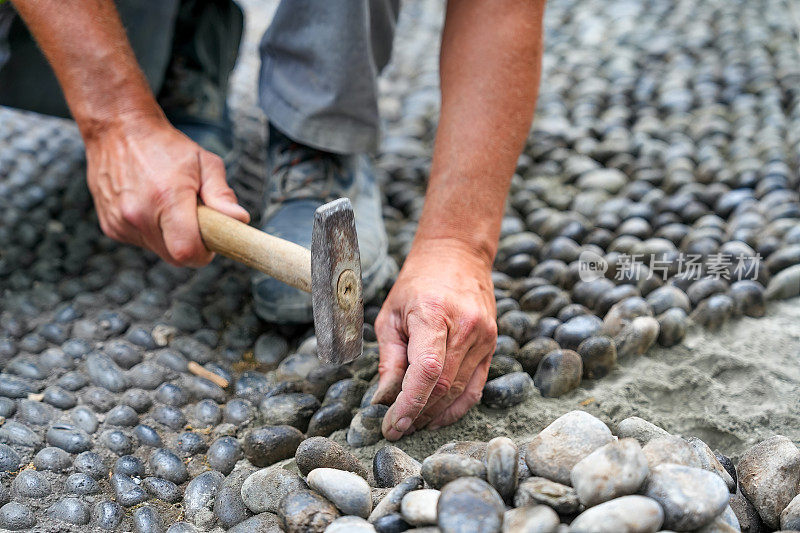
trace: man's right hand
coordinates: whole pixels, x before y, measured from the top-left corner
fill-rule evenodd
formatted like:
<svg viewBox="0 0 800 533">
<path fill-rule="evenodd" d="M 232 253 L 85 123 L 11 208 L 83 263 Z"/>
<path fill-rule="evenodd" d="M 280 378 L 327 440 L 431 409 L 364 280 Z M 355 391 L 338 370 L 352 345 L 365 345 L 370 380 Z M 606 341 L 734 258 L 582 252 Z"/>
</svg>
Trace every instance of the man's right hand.
<svg viewBox="0 0 800 533">
<path fill-rule="evenodd" d="M 224 166 L 221 158 L 205 150 L 169 124 L 165 117 L 117 117 L 115 125 L 104 129 L 87 139 L 88 183 L 103 232 L 113 239 L 148 248 L 173 265 L 198 267 L 207 264 L 214 255 L 204 247 L 200 234 L 197 217 L 198 196 L 205 205 L 243 222 L 249 222 L 248 212 L 238 204 L 234 192 L 226 183 Z"/>
</svg>

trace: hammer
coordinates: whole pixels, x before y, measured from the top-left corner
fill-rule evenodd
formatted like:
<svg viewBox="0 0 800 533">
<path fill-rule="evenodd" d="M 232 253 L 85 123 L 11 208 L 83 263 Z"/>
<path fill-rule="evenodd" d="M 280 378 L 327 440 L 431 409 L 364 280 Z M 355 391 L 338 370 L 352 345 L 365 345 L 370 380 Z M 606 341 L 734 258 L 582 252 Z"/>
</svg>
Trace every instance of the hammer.
<svg viewBox="0 0 800 533">
<path fill-rule="evenodd" d="M 325 363 L 342 364 L 352 361 L 362 354 L 363 304 L 360 256 L 352 207 L 349 199 L 341 198 L 318 207 L 314 214 L 311 250 L 297 244 L 270 235 L 203 205 L 198 206 L 198 219 L 201 236 L 207 248 L 264 273 L 303 291 L 311 293 L 314 322 L 317 340 L 317 357 Z"/>
</svg>

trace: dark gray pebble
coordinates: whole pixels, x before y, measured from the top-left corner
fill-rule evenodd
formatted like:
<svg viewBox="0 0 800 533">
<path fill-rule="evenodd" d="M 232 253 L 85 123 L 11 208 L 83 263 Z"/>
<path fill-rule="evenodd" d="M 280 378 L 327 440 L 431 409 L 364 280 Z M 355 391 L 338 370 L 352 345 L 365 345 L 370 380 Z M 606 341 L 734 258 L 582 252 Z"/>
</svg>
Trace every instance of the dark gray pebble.
<svg viewBox="0 0 800 533">
<path fill-rule="evenodd" d="M 12 493 L 15 497 L 34 498 L 43 498 L 50 495 L 52 489 L 50 484 L 42 473 L 32 469 L 25 469 L 18 474 L 12 483 Z"/>
<path fill-rule="evenodd" d="M 494 379 L 486 383 L 483 390 L 482 403 L 487 406 L 495 409 L 506 408 L 516 405 L 523 402 L 533 394 L 535 386 L 532 379 L 528 373 L 524 372 L 514 372 Z"/>
<path fill-rule="evenodd" d="M 55 424 L 49 428 L 46 434 L 47 442 L 53 446 L 60 448 L 70 453 L 76 454 L 88 450 L 92 444 L 91 439 L 85 431 L 75 426 L 67 424 Z"/>
<path fill-rule="evenodd" d="M 125 512 L 122 506 L 113 501 L 103 501 L 96 504 L 93 510 L 93 517 L 95 522 L 100 529 L 111 530 L 116 529 L 123 519 Z"/>
<path fill-rule="evenodd" d="M 612 339 L 605 336 L 593 336 L 583 341 L 578 347 L 577 352 L 581 358 L 583 371 L 583 378 L 590 379 L 598 379 L 606 375 L 616 364 L 617 356 L 616 347 Z"/>
<path fill-rule="evenodd" d="M 165 533 L 166 529 L 162 519 L 157 510 L 153 506 L 145 505 L 135 509 L 132 514 L 134 530 L 137 533 Z"/>
<path fill-rule="evenodd" d="M 47 514 L 51 517 L 58 520 L 72 524 L 79 525 L 85 525 L 89 523 L 90 517 L 90 510 L 86 503 L 77 498 L 72 497 L 68 497 L 60 500 L 47 509 Z"/>
<path fill-rule="evenodd" d="M 176 503 L 183 498 L 182 490 L 173 482 L 157 477 L 147 477 L 142 480 L 142 487 L 151 495 L 155 498 L 171 503 Z"/>
<path fill-rule="evenodd" d="M 323 533 L 325 528 L 339 516 L 337 509 L 325 498 L 310 490 L 301 489 L 287 494 L 280 503 L 278 513 L 283 529 L 288 533 Z"/>
<path fill-rule="evenodd" d="M 268 466 L 274 463 L 294 456 L 299 445 L 304 439 L 304 434 L 294 427 L 285 425 L 258 428 L 251 430 L 245 435 L 242 446 L 245 457 L 254 465 L 260 467 Z"/>
<path fill-rule="evenodd" d="M 259 409 L 267 422 L 274 425 L 289 425 L 297 428 L 303 432 L 307 429 L 310 418 L 320 407 L 320 403 L 313 395 L 301 393 L 287 393 L 265 398 L 260 404 Z"/>
<path fill-rule="evenodd" d="M 187 423 L 187 419 L 181 410 L 175 407 L 168 405 L 157 405 L 152 412 L 153 419 L 173 430 L 178 430 L 183 428 Z"/>
<path fill-rule="evenodd" d="M 381 428 L 382 420 L 389 408 L 384 405 L 377 404 L 371 405 L 359 411 L 353 418 L 347 433 L 347 443 L 352 446 L 357 447 L 365 446 L 373 444 L 379 441 L 382 437 Z"/>
<path fill-rule="evenodd" d="M 120 456 L 133 453 L 135 446 L 131 438 L 126 434 L 118 430 L 107 430 L 102 433 L 100 437 L 100 442 L 110 451 Z"/>
<path fill-rule="evenodd" d="M 36 524 L 36 519 L 32 510 L 27 506 L 21 503 L 15 502 L 11 502 L 0 507 L 0 527 L 13 531 L 28 530 Z"/>
<path fill-rule="evenodd" d="M 482 461 L 464 455 L 454 454 L 447 454 L 437 453 L 426 458 L 422 463 L 421 474 L 426 483 L 431 487 L 435 489 L 440 489 L 448 483 L 458 478 L 465 477 L 474 477 L 486 479 L 486 467 Z"/>
<path fill-rule="evenodd" d="M 147 501 L 149 497 L 145 490 L 133 481 L 132 477 L 122 474 L 112 474 L 110 480 L 110 484 L 115 494 L 115 498 L 118 503 L 125 507 L 131 507 Z"/>
<path fill-rule="evenodd" d="M 202 436 L 193 432 L 184 432 L 180 434 L 176 443 L 177 448 L 180 453 L 186 456 L 192 456 L 196 454 L 204 452 L 208 448 Z"/>
<path fill-rule="evenodd" d="M 86 451 L 79 454 L 73 463 L 75 470 L 85 474 L 96 480 L 104 479 L 108 474 L 109 470 L 105 465 L 101 457 L 96 453 L 92 451 Z"/>
<path fill-rule="evenodd" d="M 232 437 L 225 436 L 217 439 L 210 446 L 206 455 L 209 466 L 227 476 L 232 471 L 237 461 L 242 458 L 242 450 L 238 440 Z"/>
<path fill-rule="evenodd" d="M 154 447 L 162 447 L 162 441 L 155 429 L 147 425 L 140 424 L 135 427 L 133 431 L 134 436 L 140 445 Z"/>
<path fill-rule="evenodd" d="M 112 472 L 120 474 L 124 474 L 133 477 L 143 477 L 145 474 L 145 465 L 143 461 L 137 457 L 132 455 L 125 455 L 118 458 L 115 463 Z"/>
<path fill-rule="evenodd" d="M 464 477 L 451 482 L 443 487 L 437 506 L 437 524 L 443 533 L 453 533 L 467 531 L 478 533 L 497 533 L 502 525 L 505 506 L 502 499 L 491 485 L 481 479 L 470 477 Z"/>
<path fill-rule="evenodd" d="M 314 414 L 310 419 L 306 433 L 310 436 L 327 436 L 337 430 L 346 428 L 349 426 L 352 419 L 351 409 L 345 404 L 339 402 L 335 402 L 323 406 L 318 410 Z"/>
<path fill-rule="evenodd" d="M 165 479 L 179 485 L 185 482 L 189 476 L 186 466 L 178 456 L 169 450 L 161 448 L 154 451 L 151 455 L 149 461 L 150 469 L 154 476 Z"/>
<path fill-rule="evenodd" d="M 74 473 L 69 476 L 66 481 L 64 486 L 65 492 L 81 496 L 86 495 L 96 494 L 100 492 L 100 485 L 91 477 L 83 473 Z"/>
<path fill-rule="evenodd" d="M 572 350 L 557 350 L 547 354 L 541 361 L 534 377 L 534 384 L 544 397 L 558 397 L 578 387 L 583 373 L 582 360 L 579 354 Z"/>
<path fill-rule="evenodd" d="M 11 447 L 5 444 L 0 444 L 0 471 L 7 472 L 16 472 L 19 468 L 21 459 L 18 453 Z"/>
<path fill-rule="evenodd" d="M 72 464 L 72 459 L 70 455 L 62 449 L 54 447 L 45 447 L 35 455 L 33 463 L 35 468 L 40 471 L 46 470 L 56 472 L 61 472 L 69 468 Z"/>
</svg>

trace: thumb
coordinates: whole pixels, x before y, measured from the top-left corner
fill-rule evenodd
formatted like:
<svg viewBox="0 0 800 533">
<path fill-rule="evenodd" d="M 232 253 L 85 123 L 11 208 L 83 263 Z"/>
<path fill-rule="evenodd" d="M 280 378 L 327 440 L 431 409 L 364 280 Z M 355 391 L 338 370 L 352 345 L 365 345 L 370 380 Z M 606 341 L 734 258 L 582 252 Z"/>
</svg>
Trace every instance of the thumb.
<svg viewBox="0 0 800 533">
<path fill-rule="evenodd" d="M 201 183 L 199 194 L 204 204 L 213 209 L 245 223 L 250 221 L 249 213 L 238 203 L 235 193 L 227 184 L 224 163 L 220 157 L 207 151 L 199 153 L 200 179 Z"/>
</svg>

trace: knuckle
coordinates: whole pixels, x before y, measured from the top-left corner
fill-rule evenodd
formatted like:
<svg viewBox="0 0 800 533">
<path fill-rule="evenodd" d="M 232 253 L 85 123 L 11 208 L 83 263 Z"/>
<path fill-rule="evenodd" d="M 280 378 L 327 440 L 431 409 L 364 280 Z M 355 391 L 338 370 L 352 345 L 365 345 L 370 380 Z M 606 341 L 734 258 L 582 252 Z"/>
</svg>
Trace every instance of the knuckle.
<svg viewBox="0 0 800 533">
<path fill-rule="evenodd" d="M 171 251 L 171 255 L 176 262 L 183 264 L 189 263 L 194 261 L 198 255 L 195 247 L 187 241 L 182 241 L 175 244 L 174 245 Z"/>
<path fill-rule="evenodd" d="M 416 363 L 423 378 L 427 382 L 436 382 L 438 381 L 443 369 L 443 363 L 435 354 L 426 354 L 421 356 L 420 356 Z"/>
<path fill-rule="evenodd" d="M 120 206 L 120 215 L 123 220 L 135 227 L 139 227 L 142 225 L 144 218 L 144 213 L 140 206 L 137 203 L 129 201 L 125 201 Z"/>
<path fill-rule="evenodd" d="M 471 390 L 464 393 L 466 401 L 468 402 L 470 407 L 476 405 L 481 400 L 482 396 L 482 389 L 475 390 Z"/>
<path fill-rule="evenodd" d="M 452 398 L 456 398 L 460 397 L 465 390 L 466 385 L 462 383 L 457 382 L 453 384 L 450 390 L 450 395 Z"/>
<path fill-rule="evenodd" d="M 431 395 L 432 396 L 440 397 L 445 395 L 453 389 L 450 382 L 447 378 L 440 377 L 434 386 Z"/>
</svg>

